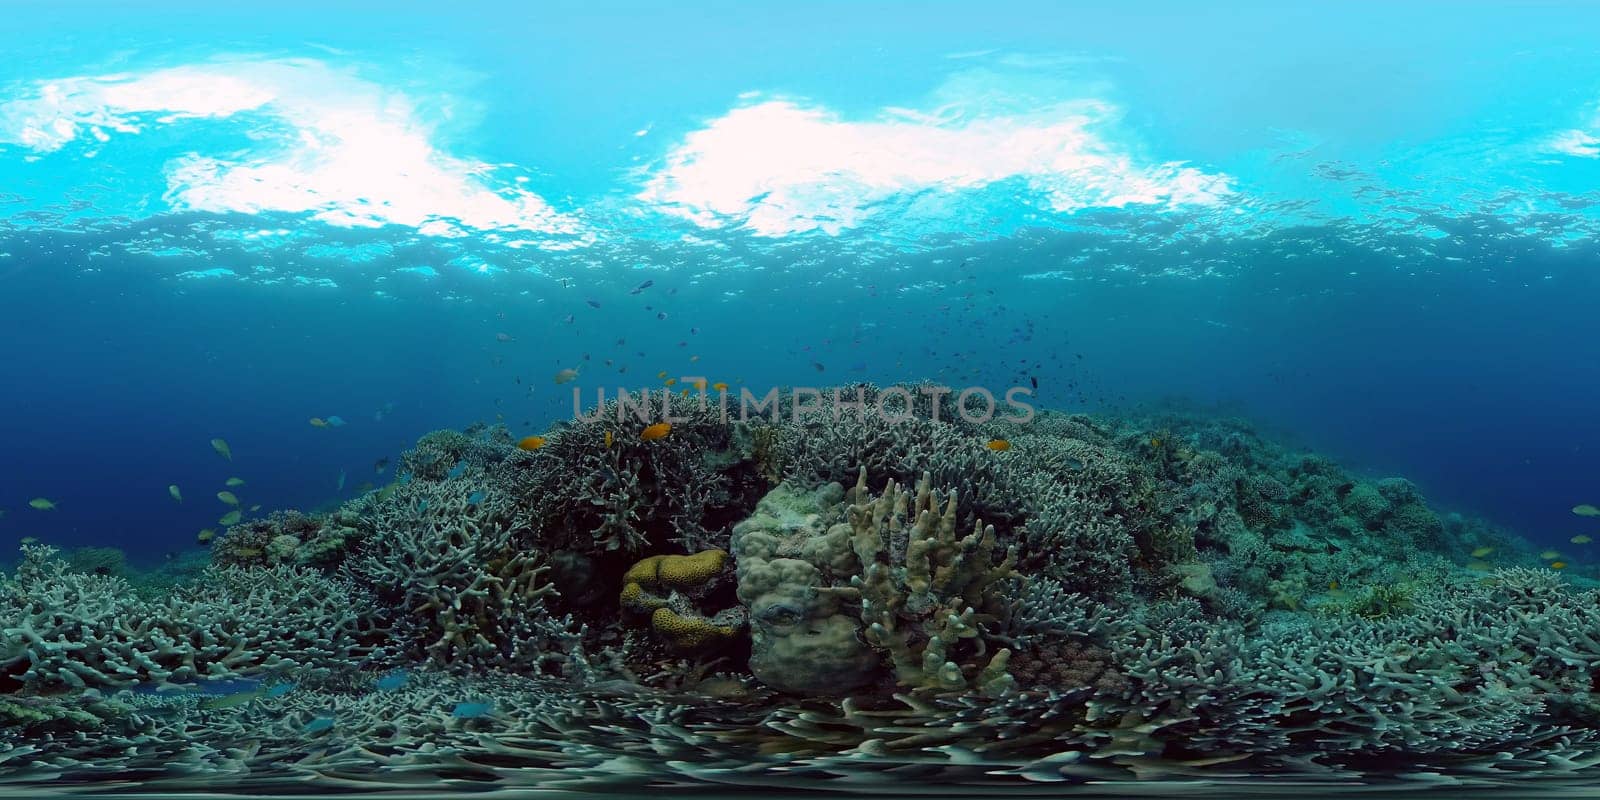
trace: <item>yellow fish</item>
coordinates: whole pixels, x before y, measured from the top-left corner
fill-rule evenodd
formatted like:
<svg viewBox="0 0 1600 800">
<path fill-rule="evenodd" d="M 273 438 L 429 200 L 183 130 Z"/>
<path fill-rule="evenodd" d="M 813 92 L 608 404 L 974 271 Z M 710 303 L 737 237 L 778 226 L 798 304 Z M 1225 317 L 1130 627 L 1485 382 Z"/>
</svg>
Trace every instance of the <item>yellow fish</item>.
<svg viewBox="0 0 1600 800">
<path fill-rule="evenodd" d="M 715 391 L 724 392 L 729 388 L 727 383 L 723 382 L 718 382 L 711 385 Z"/>
<path fill-rule="evenodd" d="M 1551 569 L 1556 570 L 1561 570 L 1567 568 L 1567 563 L 1563 561 L 1554 561 L 1549 565 Z"/>
<path fill-rule="evenodd" d="M 989 449 L 996 452 L 1001 452 L 1009 450 L 1011 446 L 1010 442 L 1005 439 L 1000 439 L 996 438 L 987 442 L 985 446 Z"/>
<path fill-rule="evenodd" d="M 314 417 L 309 419 L 309 424 L 314 427 L 319 428 L 324 428 L 328 426 L 328 423 L 323 419 L 319 417 Z"/>
<path fill-rule="evenodd" d="M 1492 553 L 1495 548 L 1486 546 L 1474 549 L 1471 553 L 1472 558 L 1482 558 Z"/>
<path fill-rule="evenodd" d="M 198 544 L 206 544 L 213 540 L 217 533 L 213 529 L 207 528 L 198 532 L 196 539 Z"/>
<path fill-rule="evenodd" d="M 1551 560 L 1560 558 L 1560 552 L 1553 550 L 1545 550 L 1540 555 L 1541 559 L 1546 560 Z"/>
<path fill-rule="evenodd" d="M 1151 446 L 1155 448 L 1160 448 L 1163 444 L 1163 439 L 1156 437 L 1151 437 L 1150 442 Z"/>
<path fill-rule="evenodd" d="M 44 511 L 54 510 L 57 508 L 56 504 L 48 499 L 42 497 L 38 497 L 29 501 L 29 506 L 34 509 Z"/>
<path fill-rule="evenodd" d="M 169 495 L 176 501 L 182 503 L 182 497 L 180 489 L 178 485 L 174 484 L 168 486 Z"/>
<path fill-rule="evenodd" d="M 1570 538 L 1569 542 L 1576 544 L 1587 544 L 1592 541 L 1591 536 L 1579 534 L 1581 535 L 1576 535 Z"/>
<path fill-rule="evenodd" d="M 535 435 L 525 437 L 518 441 L 518 448 L 527 451 L 531 451 L 536 450 L 544 446 L 546 442 L 545 437 Z"/>
<path fill-rule="evenodd" d="M 614 437 L 612 432 L 608 430 L 604 432 L 604 446 L 608 449 L 614 444 Z"/>
<path fill-rule="evenodd" d="M 677 383 L 677 378 L 669 378 L 665 380 L 665 386 L 670 387 Z"/>
<path fill-rule="evenodd" d="M 641 440 L 646 441 L 652 441 L 661 439 L 667 436 L 671 430 L 671 424 L 664 422 L 659 422 L 651 425 L 643 429 L 640 435 Z"/>
<path fill-rule="evenodd" d="M 691 385 L 697 390 L 701 392 L 705 391 L 707 387 L 707 382 L 703 377 L 692 382 Z"/>
<path fill-rule="evenodd" d="M 1581 504 L 1572 508 L 1572 513 L 1579 516 L 1590 517 L 1600 517 L 1600 507 L 1590 504 Z"/>
<path fill-rule="evenodd" d="M 224 482 L 226 486 L 235 488 L 244 485 L 245 481 L 236 477 L 231 477 Z"/>
<path fill-rule="evenodd" d="M 557 372 L 554 377 L 555 384 L 564 384 L 575 380 L 579 377 L 579 373 L 577 369 L 570 368 L 564 369 Z"/>
<path fill-rule="evenodd" d="M 237 506 L 239 502 L 238 498 L 231 492 L 225 490 L 223 491 L 219 491 L 216 496 L 222 502 L 229 505 Z"/>
<path fill-rule="evenodd" d="M 226 526 L 238 524 L 242 518 L 241 510 L 235 509 L 226 514 L 218 520 L 219 524 Z"/>
<path fill-rule="evenodd" d="M 668 371 L 664 370 L 658 372 L 656 377 L 659 379 L 665 379 L 668 375 Z"/>
<path fill-rule="evenodd" d="M 220 438 L 215 438 L 209 441 L 213 449 L 221 456 L 230 461 L 232 460 L 231 449 L 226 441 Z"/>
</svg>

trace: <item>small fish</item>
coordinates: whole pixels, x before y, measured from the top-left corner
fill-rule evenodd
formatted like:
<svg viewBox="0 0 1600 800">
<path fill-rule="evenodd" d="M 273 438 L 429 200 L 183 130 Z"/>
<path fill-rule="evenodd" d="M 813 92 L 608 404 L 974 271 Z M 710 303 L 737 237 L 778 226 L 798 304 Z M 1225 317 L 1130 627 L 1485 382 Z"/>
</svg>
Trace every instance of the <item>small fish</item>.
<svg viewBox="0 0 1600 800">
<path fill-rule="evenodd" d="M 387 457 L 377 459 L 374 463 L 374 469 L 376 474 L 383 474 L 387 469 L 390 463 Z"/>
<path fill-rule="evenodd" d="M 238 708 L 260 699 L 260 693 L 256 691 L 249 691 L 222 695 L 211 697 L 201 702 L 200 706 L 205 709 L 212 710 Z"/>
<path fill-rule="evenodd" d="M 1330 580 L 1328 585 L 1329 591 L 1339 591 L 1340 588 L 1338 580 Z"/>
<path fill-rule="evenodd" d="M 231 477 L 225 481 L 225 486 L 236 488 L 245 485 L 245 481 L 236 477 Z"/>
<path fill-rule="evenodd" d="M 824 372 L 825 368 L 823 364 L 819 362 L 814 362 L 812 364 L 816 371 L 820 372 Z"/>
<path fill-rule="evenodd" d="M 604 446 L 608 449 L 614 444 L 614 437 L 612 432 L 608 430 L 604 432 Z"/>
<path fill-rule="evenodd" d="M 326 428 L 328 424 L 325 420 L 319 417 L 314 417 L 309 419 L 309 423 L 312 427 L 321 428 Z"/>
<path fill-rule="evenodd" d="M 216 535 L 216 531 L 207 527 L 198 532 L 196 539 L 197 543 L 202 544 L 207 544 L 213 540 Z"/>
<path fill-rule="evenodd" d="M 230 461 L 232 460 L 231 449 L 226 441 L 220 438 L 213 438 L 210 442 L 211 447 L 221 456 Z"/>
<path fill-rule="evenodd" d="M 37 537 L 31 536 L 25 536 L 20 540 L 20 544 L 25 545 L 37 545 L 40 541 Z"/>
<path fill-rule="evenodd" d="M 1549 565 L 1551 569 L 1556 570 L 1560 570 L 1564 569 L 1568 566 L 1566 562 L 1557 560 L 1558 561 L 1554 561 Z"/>
<path fill-rule="evenodd" d="M 698 362 L 700 359 L 700 355 L 691 355 L 689 360 L 692 363 Z"/>
<path fill-rule="evenodd" d="M 496 341 L 503 343 L 507 343 L 516 341 L 515 338 L 508 334 L 503 332 L 499 332 L 495 334 Z"/>
<path fill-rule="evenodd" d="M 294 689 L 294 684 L 286 682 L 280 683 L 267 687 L 262 691 L 262 695 L 267 698 L 276 698 L 284 696 Z"/>
<path fill-rule="evenodd" d="M 586 302 L 590 307 L 598 309 L 601 308 L 601 304 L 597 300 L 591 299 L 587 299 Z"/>
<path fill-rule="evenodd" d="M 528 451 L 536 450 L 544 446 L 547 442 L 546 437 L 535 435 L 525 437 L 518 441 L 517 445 L 521 450 Z"/>
<path fill-rule="evenodd" d="M 1036 391 L 1038 387 L 1038 382 L 1036 377 L 1030 376 L 1030 381 L 1031 387 Z"/>
<path fill-rule="evenodd" d="M 667 370 L 663 370 L 658 372 L 656 376 L 659 379 L 666 379 L 669 374 Z"/>
<path fill-rule="evenodd" d="M 381 677 L 375 682 L 375 686 L 378 690 L 387 691 L 393 691 L 401 689 L 407 684 L 409 678 L 409 674 L 405 669 L 401 669 L 388 673 Z"/>
<path fill-rule="evenodd" d="M 1540 554 L 1540 558 L 1544 560 L 1552 560 L 1560 558 L 1560 552 L 1553 550 L 1545 550 Z"/>
<path fill-rule="evenodd" d="M 486 716 L 492 711 L 492 705 L 486 702 L 478 701 L 464 701 L 456 704 L 451 713 L 452 717 L 459 719 L 474 719 Z"/>
<path fill-rule="evenodd" d="M 337 428 L 346 425 L 347 422 L 337 415 L 333 415 L 326 418 L 326 422 L 329 427 Z"/>
<path fill-rule="evenodd" d="M 1158 437 L 1151 437 L 1150 441 L 1150 445 L 1154 448 L 1159 448 L 1163 446 L 1163 440 Z"/>
<path fill-rule="evenodd" d="M 1492 570 L 1493 566 L 1487 562 L 1481 561 L 1472 561 L 1467 564 L 1467 569 L 1474 571 L 1485 572 Z"/>
<path fill-rule="evenodd" d="M 417 503 L 417 508 L 419 512 L 424 512 L 428 510 L 429 504 L 428 500 L 424 498 L 425 499 L 419 499 Z"/>
<path fill-rule="evenodd" d="M 225 526 L 231 526 L 239 523 L 242 518 L 242 511 L 235 509 L 226 514 L 218 520 L 219 524 Z"/>
<path fill-rule="evenodd" d="M 262 505 L 258 504 L 254 504 L 247 509 L 252 513 L 255 512 L 260 511 Z"/>
<path fill-rule="evenodd" d="M 302 732 L 309 734 L 314 734 L 324 732 L 332 729 L 334 725 L 334 718 L 331 716 L 315 716 L 302 727 Z"/>
<path fill-rule="evenodd" d="M 1479 547 L 1471 551 L 1471 556 L 1474 558 L 1480 559 L 1489 555 L 1494 552 L 1495 548 L 1487 546 Z"/>
<path fill-rule="evenodd" d="M 554 382 L 559 385 L 574 381 L 579 377 L 579 370 L 572 368 L 566 368 L 557 372 L 554 377 Z"/>
<path fill-rule="evenodd" d="M 52 501 L 43 497 L 37 497 L 29 501 L 28 505 L 32 508 L 37 510 L 44 511 L 57 510 L 57 505 Z"/>
<path fill-rule="evenodd" d="M 486 497 L 486 493 L 480 489 L 471 493 L 467 499 L 468 504 L 475 506 L 481 504 Z"/>
<path fill-rule="evenodd" d="M 336 492 L 342 492 L 345 488 L 347 477 L 345 469 L 341 469 L 338 474 L 336 481 Z"/>
<path fill-rule="evenodd" d="M 677 382 L 677 378 L 669 378 L 664 381 L 664 385 L 668 387 L 674 386 Z"/>
<path fill-rule="evenodd" d="M 452 479 L 461 477 L 467 471 L 467 462 L 462 460 L 452 467 L 452 468 L 447 474 L 447 478 Z"/>
<path fill-rule="evenodd" d="M 629 292 L 632 295 L 637 295 L 654 285 L 652 280 L 646 280 L 635 288 Z"/>
<path fill-rule="evenodd" d="M 668 319 L 668 314 L 664 311 L 662 311 L 657 313 L 657 319 L 664 321 Z"/>
<path fill-rule="evenodd" d="M 174 484 L 168 486 L 169 495 L 177 502 L 182 503 L 183 500 L 179 486 Z"/>
<path fill-rule="evenodd" d="M 1581 504 L 1572 508 L 1572 513 L 1579 516 L 1590 517 L 1600 517 L 1600 507 L 1590 504 Z"/>
<path fill-rule="evenodd" d="M 691 382 L 691 385 L 698 391 L 705 392 L 708 385 L 704 378 L 698 378 Z"/>
<path fill-rule="evenodd" d="M 564 324 L 572 324 L 575 320 L 575 315 L 571 314 L 567 314 L 563 319 Z"/>
<path fill-rule="evenodd" d="M 1570 542 L 1576 544 L 1589 544 L 1592 540 L 1590 536 L 1581 534 L 1573 536 L 1569 540 Z"/>
<path fill-rule="evenodd" d="M 992 451 L 999 452 L 1007 451 L 1011 448 L 1011 444 L 1008 440 L 996 438 L 987 442 L 985 446 Z"/>
<path fill-rule="evenodd" d="M 725 392 L 729 388 L 727 383 L 723 382 L 717 382 L 712 384 L 713 389 L 719 392 Z"/>
<path fill-rule="evenodd" d="M 216 497 L 222 502 L 229 505 L 235 506 L 239 505 L 239 499 L 231 492 L 225 490 L 217 492 Z"/>
<path fill-rule="evenodd" d="M 671 423 L 659 422 L 644 428 L 640 435 L 641 440 L 646 441 L 653 441 L 661 439 L 667 436 L 671 430 Z"/>
</svg>

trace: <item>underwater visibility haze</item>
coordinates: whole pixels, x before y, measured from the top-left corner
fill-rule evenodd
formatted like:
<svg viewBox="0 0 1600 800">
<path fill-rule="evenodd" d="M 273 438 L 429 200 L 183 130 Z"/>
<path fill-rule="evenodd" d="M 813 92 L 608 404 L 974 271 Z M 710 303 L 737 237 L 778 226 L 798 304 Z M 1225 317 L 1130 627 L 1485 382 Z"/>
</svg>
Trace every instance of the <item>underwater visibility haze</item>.
<svg viewBox="0 0 1600 800">
<path fill-rule="evenodd" d="M 0 796 L 671 793 L 1330 795 L 1344 791 L 1581 797 L 1600 779 L 1600 44 L 1600 7 L 1586 4 L 750 2 L 674 3 L 6 3 L 0 68 L 0 752 Z"/>
</svg>

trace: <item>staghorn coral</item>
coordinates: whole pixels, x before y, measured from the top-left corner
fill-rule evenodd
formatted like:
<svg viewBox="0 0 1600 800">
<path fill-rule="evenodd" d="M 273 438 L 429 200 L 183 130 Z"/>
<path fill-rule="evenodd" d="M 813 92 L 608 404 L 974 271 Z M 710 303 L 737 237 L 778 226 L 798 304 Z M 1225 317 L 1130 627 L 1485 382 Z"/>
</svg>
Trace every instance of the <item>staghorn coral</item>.
<svg viewBox="0 0 1600 800">
<path fill-rule="evenodd" d="M 462 669 L 494 667 L 531 673 L 566 670 L 580 632 L 570 619 L 551 614 L 544 603 L 554 592 L 542 554 L 517 547 L 511 524 L 511 498 L 501 491 L 485 492 L 467 480 L 414 480 L 394 492 L 389 502 L 369 521 L 376 534 L 366 537 L 360 550 L 344 563 L 343 574 L 378 598 L 379 608 L 372 620 L 401 656 L 436 666 Z"/>
<path fill-rule="evenodd" d="M 349 585 L 295 567 L 257 568 L 211 567 L 195 582 L 157 597 L 141 597 L 123 578 L 69 573 L 52 548 L 27 545 L 15 578 L 0 586 L 0 681 L 27 691 L 126 687 L 141 683 L 173 684 L 256 675 L 306 674 L 334 668 L 361 655 L 358 612 L 366 603 Z"/>
</svg>

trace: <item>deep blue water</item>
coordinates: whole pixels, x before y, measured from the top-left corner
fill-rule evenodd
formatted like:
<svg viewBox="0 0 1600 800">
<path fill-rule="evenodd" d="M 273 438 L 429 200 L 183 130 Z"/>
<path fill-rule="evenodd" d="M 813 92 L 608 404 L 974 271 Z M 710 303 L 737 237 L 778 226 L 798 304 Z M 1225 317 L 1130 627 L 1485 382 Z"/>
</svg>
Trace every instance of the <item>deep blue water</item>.
<svg viewBox="0 0 1600 800">
<path fill-rule="evenodd" d="M 1022 2 L 995 7 L 960 4 L 539 4 L 465 3 L 448 16 L 406 5 L 378 15 L 353 5 L 276 18 L 199 3 L 152 13 L 107 4 L 69 13 L 20 3 L 14 22 L 52 36 L 14 36 L 0 69 L 0 331 L 6 377 L 0 401 L 0 548 L 32 535 L 60 545 L 115 544 L 148 561 L 188 546 L 227 509 L 213 495 L 236 475 L 245 506 L 317 508 L 354 494 L 423 432 L 488 420 L 531 434 L 572 412 L 556 371 L 580 366 L 584 389 L 655 386 L 658 370 L 756 387 L 917 380 L 1001 388 L 1037 378 L 1041 406 L 1098 412 L 1173 400 L 1232 414 L 1372 474 L 1411 477 L 1438 507 L 1479 513 L 1541 542 L 1592 532 L 1569 508 L 1600 499 L 1592 457 L 1600 442 L 1600 324 L 1596 315 L 1596 54 L 1582 33 L 1594 10 L 1574 5 L 1544 13 L 1422 5 L 1384 12 L 1384 23 L 1254 3 L 1222 16 L 1160 3 L 1129 12 Z M 318 430 L 307 420 L 332 414 L 349 425 Z M 231 465 L 209 448 L 213 436 L 231 443 Z"/>
</svg>

